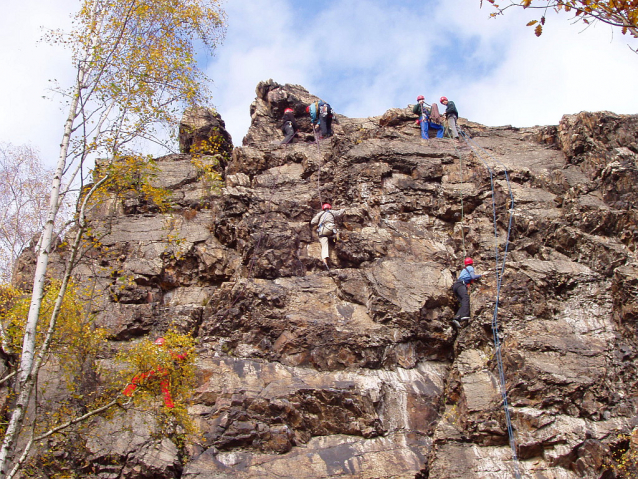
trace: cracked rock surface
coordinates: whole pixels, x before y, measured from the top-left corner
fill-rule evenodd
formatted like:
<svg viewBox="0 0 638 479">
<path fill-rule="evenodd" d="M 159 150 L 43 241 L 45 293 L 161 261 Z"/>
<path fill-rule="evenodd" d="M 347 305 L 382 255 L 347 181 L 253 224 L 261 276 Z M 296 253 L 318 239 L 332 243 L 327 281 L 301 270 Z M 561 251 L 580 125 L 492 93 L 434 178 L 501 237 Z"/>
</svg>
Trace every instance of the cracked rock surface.
<svg viewBox="0 0 638 479">
<path fill-rule="evenodd" d="M 638 161 L 638 117 L 602 112 L 565 115 L 558 126 L 524 128 L 486 127 L 460 118 L 460 128 L 473 138 L 467 143 L 444 139 L 422 140 L 410 109 L 395 108 L 376 118 L 355 119 L 337 115 L 333 137 L 316 143 L 304 106 L 317 98 L 298 85 L 279 85 L 271 80 L 258 84 L 249 133 L 223 165 L 224 188 L 211 189 L 186 152 L 209 131 L 223 129 L 223 121 L 215 116 L 212 130 L 200 126 L 181 154 L 157 159 L 157 182 L 172 191 L 173 211 L 163 214 L 135 198 L 109 204 L 92 213 L 93 226 L 104 233 L 102 247 L 77 272 L 101 294 L 92 307 L 116 348 L 145 335 L 158 335 L 173 326 L 198 338 L 199 383 L 189 410 L 203 434 L 179 465 L 175 445 L 121 436 L 113 443 L 99 436 L 86 441 L 93 457 L 110 447 L 125 465 L 90 477 L 222 479 L 411 478 L 511 478 L 514 473 L 491 328 L 497 292 L 496 267 L 504 258 L 510 210 L 513 221 L 497 308 L 504 372 L 521 473 L 526 477 L 567 479 L 604 477 L 610 452 L 638 423 L 637 319 L 638 269 L 635 252 Z M 450 289 L 466 255 L 473 257 L 478 273 L 489 272 L 482 282 L 471 286 L 472 320 L 458 332 L 450 326 L 457 305 Z M 331 246 L 331 271 L 322 266 L 316 232 L 308 223 L 325 200 L 346 211 L 341 224 L 341 240 Z M 294 109 L 301 129 L 292 145 L 280 146 L 279 122 L 285 107 Z M 25 276 L 31 267 L 27 255 L 20 265 Z"/>
</svg>

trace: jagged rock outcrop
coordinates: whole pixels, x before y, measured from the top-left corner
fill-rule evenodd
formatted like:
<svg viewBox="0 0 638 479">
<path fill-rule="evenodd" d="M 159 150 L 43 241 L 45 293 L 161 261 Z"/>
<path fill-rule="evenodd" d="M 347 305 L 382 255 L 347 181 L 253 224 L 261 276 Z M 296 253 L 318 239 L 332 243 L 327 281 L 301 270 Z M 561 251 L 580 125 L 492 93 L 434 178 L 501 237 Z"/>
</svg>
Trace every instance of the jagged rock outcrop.
<svg viewBox="0 0 638 479">
<path fill-rule="evenodd" d="M 191 107 L 185 111 L 179 126 L 179 145 L 181 153 L 201 156 L 204 155 L 212 155 L 217 158 L 220 168 L 222 174 L 233 149 L 232 139 L 225 127 L 225 123 L 220 116 L 215 110 L 203 107 Z"/>
<path fill-rule="evenodd" d="M 423 141 L 409 109 L 395 108 L 376 118 L 354 119 L 338 116 L 334 137 L 316 144 L 304 106 L 316 98 L 297 85 L 279 85 L 271 81 L 260 83 L 251 109 L 252 127 L 226 166 L 224 188 L 213 189 L 187 154 L 159 158 L 156 183 L 172 191 L 174 204 L 171 213 L 155 213 L 136 207 L 135 198 L 105 204 L 91 216 L 102 247 L 77 273 L 104 295 L 93 305 L 98 324 L 108 329 L 115 348 L 143 335 L 158 335 L 171 326 L 194 333 L 198 340 L 200 380 L 190 410 L 202 432 L 201 442 L 190 448 L 178 467 L 175 451 L 162 441 L 154 446 L 164 451 L 157 466 L 147 464 L 148 454 L 129 445 L 121 460 L 142 463 L 158 477 L 213 478 L 506 478 L 514 476 L 492 338 L 492 321 L 498 285 L 494 272 L 472 290 L 472 321 L 457 333 L 450 324 L 456 303 L 449 289 L 466 252 L 481 272 L 494 270 L 496 248 L 503 257 L 511 205 L 508 185 L 514 197 L 512 228 L 498 310 L 508 399 L 524 478 L 612 478 L 607 461 L 623 435 L 637 426 L 638 372 L 636 368 L 637 266 L 635 254 L 638 117 L 601 112 L 565 116 L 557 127 L 490 128 L 460 119 L 460 127 L 472 137 L 471 147 L 447 139 Z M 324 200 L 345 209 L 342 238 L 331 251 L 332 271 L 325 271 L 319 257 L 319 243 L 309 221 Z M 296 143 L 283 147 L 278 123 L 286 107 L 293 108 L 301 126 Z M 97 468 L 91 477 L 152 477 L 137 473 L 133 463 L 111 476 Z M 92 454 L 100 453 L 100 439 L 85 439 Z M 494 198 L 487 165 L 494 171 Z"/>
</svg>

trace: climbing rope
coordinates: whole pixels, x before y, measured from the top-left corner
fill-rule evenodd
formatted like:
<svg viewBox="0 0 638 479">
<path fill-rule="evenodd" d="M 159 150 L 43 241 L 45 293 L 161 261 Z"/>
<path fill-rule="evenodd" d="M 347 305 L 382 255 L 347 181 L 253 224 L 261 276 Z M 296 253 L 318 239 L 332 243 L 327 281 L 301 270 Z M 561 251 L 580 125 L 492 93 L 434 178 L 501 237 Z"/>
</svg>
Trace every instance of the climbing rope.
<svg viewBox="0 0 638 479">
<path fill-rule="evenodd" d="M 319 197 L 320 203 L 320 207 L 323 203 L 321 191 L 320 184 L 320 176 L 323 159 L 321 155 L 321 150 L 317 136 L 315 126 L 313 122 L 311 117 L 311 122 L 315 143 L 317 147 L 319 154 L 319 164 L 317 172 L 317 190 Z M 317 110 L 317 116 L 319 113 Z"/>
<path fill-rule="evenodd" d="M 495 303 L 492 322 L 493 339 L 498 368 L 501 393 L 511 451 L 516 479 L 521 478 L 520 468 L 516 448 L 516 442 L 511 420 L 511 415 L 507 395 L 505 376 L 500 343 L 498 323 L 498 311 L 500 299 L 500 294 L 505 268 L 511 233 L 514 207 L 514 198 L 507 169 L 504 165 L 478 144 L 467 134 L 459 129 L 459 134 L 465 143 L 486 168 L 490 175 L 495 243 L 495 261 L 497 281 Z M 489 157 L 496 163 L 503 167 L 510 198 L 508 225 L 503 255 L 499 266 L 498 235 L 494 180 L 494 172 L 484 159 L 482 155 Z"/>
<path fill-rule="evenodd" d="M 463 188 L 463 176 L 462 155 L 459 150 L 457 145 L 455 145 L 455 149 L 459 157 L 459 167 L 460 189 L 459 187 L 461 210 L 461 229 L 462 243 L 463 253 L 464 257 L 467 257 L 467 253 L 466 249 L 464 233 L 464 211 Z"/>
</svg>

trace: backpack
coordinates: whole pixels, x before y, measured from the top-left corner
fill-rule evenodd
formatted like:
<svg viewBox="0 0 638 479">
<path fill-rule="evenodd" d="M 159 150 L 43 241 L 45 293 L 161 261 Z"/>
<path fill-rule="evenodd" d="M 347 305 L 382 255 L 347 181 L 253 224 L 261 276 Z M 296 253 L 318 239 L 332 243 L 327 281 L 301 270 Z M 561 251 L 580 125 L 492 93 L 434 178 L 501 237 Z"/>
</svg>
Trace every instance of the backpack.
<svg viewBox="0 0 638 479">
<path fill-rule="evenodd" d="M 318 106 L 319 106 L 319 116 L 323 118 L 325 118 L 332 114 L 332 110 L 330 105 L 329 104 L 324 102 L 320 102 Z"/>
<path fill-rule="evenodd" d="M 430 115 L 430 121 L 433 123 L 438 124 L 442 124 L 442 117 L 439 112 L 437 103 L 433 103 L 431 106 Z"/>
</svg>

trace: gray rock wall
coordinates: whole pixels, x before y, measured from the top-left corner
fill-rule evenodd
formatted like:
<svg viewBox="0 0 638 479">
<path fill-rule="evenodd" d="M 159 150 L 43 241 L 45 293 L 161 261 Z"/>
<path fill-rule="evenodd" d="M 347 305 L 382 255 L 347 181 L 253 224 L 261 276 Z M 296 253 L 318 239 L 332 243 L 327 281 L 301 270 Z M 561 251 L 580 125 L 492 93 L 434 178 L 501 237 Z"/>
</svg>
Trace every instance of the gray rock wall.
<svg viewBox="0 0 638 479">
<path fill-rule="evenodd" d="M 115 348 L 144 335 L 156 336 L 173 326 L 198 337 L 200 382 L 189 411 L 202 430 L 202 439 L 183 454 L 183 469 L 176 466 L 178 452 L 160 440 L 157 465 L 123 467 L 109 477 L 151 477 L 226 478 L 510 478 L 514 470 L 503 410 L 491 327 L 497 289 L 494 250 L 503 253 L 510 209 L 507 170 L 515 202 L 509 251 L 500 293 L 499 318 L 508 397 L 523 477 L 545 478 L 609 478 L 605 462 L 623 435 L 637 426 L 635 213 L 638 127 L 636 117 L 602 112 L 565 116 L 558 127 L 490 128 L 460 119 L 460 127 L 472 137 L 472 147 L 446 139 L 422 140 L 409 109 L 394 109 L 379 117 L 357 120 L 338 115 L 334 137 L 316 144 L 303 110 L 312 97 L 303 87 L 261 82 L 251 109 L 252 125 L 241 147 L 235 148 L 225 171 L 225 186 L 219 191 L 209 188 L 186 154 L 160 158 L 157 182 L 173 191 L 174 208 L 169 214 L 151 213 L 135 207 L 135 197 L 93 213 L 92 221 L 108 251 L 97 252 L 80 270 L 82 279 L 103 293 L 93 307 L 100 325 L 108 328 Z M 492 273 L 472 288 L 472 321 L 458 332 L 450 324 L 457 305 L 449 290 L 466 254 L 473 257 L 478 271 Z M 309 222 L 324 200 L 345 209 L 341 239 L 331 249 L 332 271 L 324 271 L 316 234 Z M 121 438 L 115 443 L 122 462 L 148 463 L 148 443 Z M 301 130 L 294 143 L 282 147 L 278 122 L 285 107 L 294 108 Z M 92 438 L 88 447 L 95 455 L 105 445 Z M 493 198 L 485 162 L 495 171 Z M 498 239 L 494 237 L 493 203 L 496 209 Z M 108 477 L 98 470 L 90 477 Z"/>
</svg>

